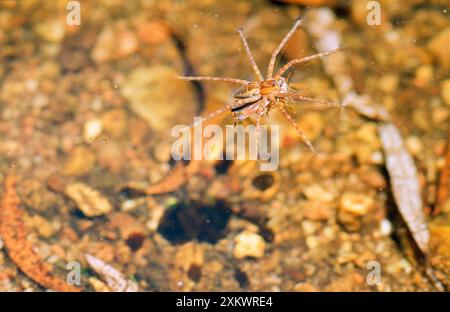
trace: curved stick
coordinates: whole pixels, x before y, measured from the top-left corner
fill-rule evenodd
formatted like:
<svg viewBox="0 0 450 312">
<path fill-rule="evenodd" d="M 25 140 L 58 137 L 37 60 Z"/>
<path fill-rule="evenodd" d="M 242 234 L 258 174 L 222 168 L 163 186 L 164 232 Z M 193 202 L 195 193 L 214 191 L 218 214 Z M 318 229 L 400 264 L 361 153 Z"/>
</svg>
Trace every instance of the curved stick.
<svg viewBox="0 0 450 312">
<path fill-rule="evenodd" d="M 281 50 L 286 44 L 290 38 L 296 30 L 300 25 L 302 20 L 298 19 L 297 19 L 293 26 L 287 34 L 282 40 L 278 46 L 274 51 L 271 57 L 267 71 L 267 78 L 268 80 L 272 78 L 274 68 L 277 55 L 278 55 Z"/>
<path fill-rule="evenodd" d="M 262 75 L 254 59 L 250 49 L 248 45 L 248 43 L 243 33 L 243 31 L 242 29 L 238 29 L 238 32 L 239 34 L 245 49 L 247 55 L 250 61 L 252 67 L 257 77 L 260 81 L 263 80 L 264 80 Z"/>
</svg>

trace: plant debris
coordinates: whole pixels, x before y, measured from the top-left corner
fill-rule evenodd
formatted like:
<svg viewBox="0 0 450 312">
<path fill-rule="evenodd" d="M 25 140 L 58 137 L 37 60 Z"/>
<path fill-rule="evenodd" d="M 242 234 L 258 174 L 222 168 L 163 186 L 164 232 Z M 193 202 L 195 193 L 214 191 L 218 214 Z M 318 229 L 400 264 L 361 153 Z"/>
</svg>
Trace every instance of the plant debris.
<svg viewBox="0 0 450 312">
<path fill-rule="evenodd" d="M 86 217 L 93 217 L 103 215 L 109 213 L 112 209 L 110 202 L 102 194 L 88 186 L 82 183 L 74 183 L 68 184 L 65 188 L 65 194 L 74 201 L 75 201 L 78 207 L 83 213 Z"/>
<path fill-rule="evenodd" d="M 127 278 L 121 273 L 114 268 L 103 261 L 89 254 L 85 254 L 85 257 L 90 267 L 103 279 L 110 290 L 114 292 L 137 292 L 139 289 L 137 284 L 133 281 Z"/>
<path fill-rule="evenodd" d="M 391 124 L 380 124 L 379 131 L 381 140 L 385 154 L 386 160 L 386 166 L 390 176 L 392 189 L 395 200 L 399 210 L 410 230 L 416 242 L 423 253 L 427 254 L 429 249 L 428 245 L 430 237 L 426 218 L 423 210 L 421 194 L 416 167 L 412 158 L 405 148 L 399 132 L 397 128 Z"/>
<path fill-rule="evenodd" d="M 3 240 L 9 256 L 20 269 L 25 274 L 37 283 L 44 287 L 58 291 L 65 292 L 77 292 L 83 289 L 70 285 L 65 280 L 53 275 L 50 264 L 45 263 L 34 251 L 34 246 L 27 240 L 28 232 L 23 220 L 23 211 L 19 209 L 20 201 L 15 191 L 16 181 L 15 175 L 10 175 L 5 178 L 4 185 L 4 190 L 0 207 L 0 234 Z"/>
</svg>

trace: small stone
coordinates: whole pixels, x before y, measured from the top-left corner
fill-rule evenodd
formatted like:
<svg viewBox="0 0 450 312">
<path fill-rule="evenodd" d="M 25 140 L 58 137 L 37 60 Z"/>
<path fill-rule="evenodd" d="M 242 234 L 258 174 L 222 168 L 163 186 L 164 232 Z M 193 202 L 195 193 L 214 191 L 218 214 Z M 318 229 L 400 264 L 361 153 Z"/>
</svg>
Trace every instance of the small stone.
<svg viewBox="0 0 450 312">
<path fill-rule="evenodd" d="M 448 106 L 450 106 L 450 79 L 446 79 L 448 80 L 444 80 L 441 84 L 441 96 L 443 100 L 444 103 Z"/>
<path fill-rule="evenodd" d="M 443 122 L 447 120 L 450 114 L 449 108 L 440 106 L 441 107 L 434 107 L 432 110 L 432 119 L 434 124 L 442 123 Z"/>
<path fill-rule="evenodd" d="M 406 139 L 405 143 L 408 150 L 413 156 L 417 156 L 422 150 L 423 146 L 421 141 L 418 137 L 414 136 L 411 136 Z"/>
<path fill-rule="evenodd" d="M 335 199 L 335 195 L 323 186 L 319 184 L 310 184 L 312 185 L 304 186 L 303 188 L 303 192 L 308 199 L 312 200 L 316 200 L 326 202 L 330 202 L 334 200 Z"/>
<path fill-rule="evenodd" d="M 137 23 L 136 27 L 139 40 L 146 43 L 151 44 L 158 44 L 163 42 L 169 39 L 171 35 L 171 31 L 169 27 L 165 22 L 161 21 L 143 21 Z"/>
<path fill-rule="evenodd" d="M 121 205 L 121 210 L 125 212 L 128 212 L 133 210 L 137 208 L 141 203 L 141 201 L 132 199 L 128 199 L 128 200 L 123 201 Z"/>
<path fill-rule="evenodd" d="M 106 26 L 101 32 L 96 40 L 94 47 L 91 52 L 91 58 L 97 63 L 102 63 L 127 57 L 136 52 L 138 48 L 138 43 L 137 36 L 131 31 L 119 25 L 112 26 Z"/>
<path fill-rule="evenodd" d="M 300 292 L 318 292 L 319 290 L 314 286 L 308 283 L 299 283 L 294 286 L 293 291 Z"/>
<path fill-rule="evenodd" d="M 317 112 L 312 112 L 310 113 L 306 113 L 305 115 L 298 119 L 298 125 L 299 127 L 305 135 L 308 140 L 313 141 L 317 139 L 319 137 L 323 130 L 324 126 L 324 122 L 323 118 L 321 114 Z"/>
<path fill-rule="evenodd" d="M 263 238 L 259 235 L 255 233 L 248 231 L 244 231 L 239 234 L 234 238 L 235 245 L 233 251 L 234 258 L 241 259 L 248 257 L 261 258 L 264 254 L 265 246 L 265 242 Z"/>
<path fill-rule="evenodd" d="M 63 174 L 71 176 L 77 176 L 85 174 L 91 170 L 95 164 L 96 158 L 95 154 L 89 149 L 83 146 L 77 146 L 71 153 L 70 157 L 66 161 L 63 168 Z"/>
<path fill-rule="evenodd" d="M 418 85 L 422 86 L 426 86 L 430 84 L 432 81 L 434 77 L 434 70 L 432 66 L 433 65 L 425 64 L 427 65 L 422 65 L 417 68 L 415 74 L 415 81 Z"/>
<path fill-rule="evenodd" d="M 61 42 L 64 37 L 65 31 L 65 26 L 63 21 L 57 20 L 52 20 L 36 24 L 34 30 L 39 37 L 44 40 L 51 43 L 57 43 Z"/>
<path fill-rule="evenodd" d="M 308 220 L 304 220 L 303 222 L 302 220 L 301 226 L 306 237 L 307 236 L 314 234 L 317 231 L 320 226 L 321 225 L 317 222 L 310 221 Z"/>
<path fill-rule="evenodd" d="M 388 93 L 392 93 L 396 91 L 398 87 L 399 79 L 398 75 L 394 74 L 387 74 L 380 78 L 378 82 L 378 86 L 381 91 Z"/>
<path fill-rule="evenodd" d="M 333 213 L 333 210 L 329 203 L 320 201 L 313 200 L 311 201 L 307 201 L 303 207 L 303 213 L 305 218 L 314 221 L 325 221 L 332 217 Z"/>
<path fill-rule="evenodd" d="M 305 240 L 306 244 L 310 250 L 317 248 L 319 244 L 319 239 L 315 236 L 307 236 Z"/>
<path fill-rule="evenodd" d="M 131 55 L 137 51 L 138 49 L 138 43 L 137 36 L 132 31 L 128 30 L 125 30 L 120 32 L 119 31 L 118 36 L 117 49 L 114 55 L 114 58 L 119 59 L 124 58 Z"/>
<path fill-rule="evenodd" d="M 428 48 L 433 54 L 444 70 L 445 71 L 450 70 L 450 50 L 448 47 L 450 40 L 450 26 L 440 32 L 431 39 L 428 43 Z"/>
<path fill-rule="evenodd" d="M 90 120 L 86 121 L 83 126 L 83 137 L 86 143 L 87 142 L 92 142 L 102 131 L 102 123 L 100 119 L 95 118 Z"/>
<path fill-rule="evenodd" d="M 33 226 L 37 231 L 39 235 L 40 236 L 44 238 L 48 238 L 54 235 L 55 233 L 55 229 L 53 225 L 46 219 L 41 216 L 37 215 L 36 215 L 32 217 L 31 221 L 33 224 Z"/>
<path fill-rule="evenodd" d="M 381 235 L 385 236 L 389 236 L 392 232 L 392 224 L 388 219 L 384 219 L 380 221 L 380 225 L 379 230 Z"/>
<path fill-rule="evenodd" d="M 119 138 L 124 135 L 127 129 L 128 124 L 127 119 L 127 114 L 125 110 L 119 109 L 115 109 L 108 111 L 102 115 L 101 119 L 104 130 L 114 138 Z"/>
<path fill-rule="evenodd" d="M 374 200 L 369 196 L 362 194 L 355 193 L 351 192 L 346 192 L 341 196 L 339 208 L 344 211 L 352 214 L 356 216 L 360 216 L 365 215 L 374 204 Z"/>
<path fill-rule="evenodd" d="M 89 277 L 88 280 L 90 284 L 93 288 L 95 292 L 111 292 L 107 285 L 100 280 L 94 277 Z"/>
<path fill-rule="evenodd" d="M 147 121 L 150 126 L 158 131 L 168 131 L 177 124 L 182 124 L 187 125 L 192 123 L 195 112 L 196 104 L 196 99 L 192 85 L 188 82 L 175 78 L 178 74 L 174 69 L 162 65 L 137 68 L 128 76 L 121 90 L 122 95 L 130 102 L 131 108 L 135 114 Z"/>
<path fill-rule="evenodd" d="M 103 215 L 109 213 L 112 209 L 110 202 L 101 193 L 82 183 L 73 183 L 67 185 L 65 189 L 65 194 L 70 198 L 76 203 L 78 208 L 82 211 L 85 216 L 90 217 L 98 216 Z"/>
</svg>

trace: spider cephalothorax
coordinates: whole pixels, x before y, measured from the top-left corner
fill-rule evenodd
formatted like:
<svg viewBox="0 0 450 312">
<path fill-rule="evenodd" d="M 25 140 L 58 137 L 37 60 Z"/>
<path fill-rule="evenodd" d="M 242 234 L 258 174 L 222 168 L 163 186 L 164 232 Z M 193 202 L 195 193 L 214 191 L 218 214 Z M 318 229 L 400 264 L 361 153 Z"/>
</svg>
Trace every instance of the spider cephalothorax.
<svg viewBox="0 0 450 312">
<path fill-rule="evenodd" d="M 306 97 L 297 91 L 290 89 L 288 83 L 287 79 L 282 76 L 294 65 L 306 62 L 336 52 L 337 50 L 312 55 L 304 58 L 291 60 L 283 66 L 274 74 L 275 61 L 277 56 L 301 23 L 298 18 L 294 25 L 272 54 L 267 71 L 266 79 L 264 79 L 254 60 L 246 39 L 241 29 L 238 31 L 251 64 L 258 81 L 249 81 L 235 78 L 217 77 L 179 77 L 182 79 L 191 81 L 195 80 L 212 81 L 219 81 L 240 84 L 241 86 L 233 92 L 233 102 L 202 118 L 202 120 L 206 120 L 218 115 L 228 110 L 232 112 L 236 122 L 242 121 L 250 117 L 255 120 L 257 129 L 257 141 L 259 136 L 258 131 L 261 117 L 267 116 L 270 110 L 277 108 L 282 114 L 295 128 L 309 148 L 313 151 L 315 149 L 295 122 L 287 110 L 287 101 L 308 101 L 327 106 L 338 106 L 340 105 L 327 101 Z"/>
</svg>

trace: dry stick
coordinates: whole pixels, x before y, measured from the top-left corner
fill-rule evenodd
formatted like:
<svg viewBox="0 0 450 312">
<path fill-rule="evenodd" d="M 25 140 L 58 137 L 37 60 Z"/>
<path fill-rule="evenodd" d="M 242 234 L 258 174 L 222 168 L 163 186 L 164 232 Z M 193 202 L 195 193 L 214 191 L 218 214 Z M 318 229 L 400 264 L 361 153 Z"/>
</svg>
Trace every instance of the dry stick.
<svg viewBox="0 0 450 312">
<path fill-rule="evenodd" d="M 45 288 L 63 292 L 78 292 L 83 289 L 68 284 L 65 280 L 52 275 L 51 266 L 43 261 L 34 251 L 34 247 L 27 238 L 29 234 L 23 219 L 23 211 L 19 208 L 20 202 L 15 190 L 16 182 L 16 177 L 13 175 L 8 175 L 4 181 L 4 190 L 1 201 L 0 210 L 0 235 L 3 240 L 9 256 L 14 263 L 18 266 L 21 271 L 34 281 Z"/>
<path fill-rule="evenodd" d="M 349 75 L 344 70 L 345 58 L 341 58 L 342 64 L 331 63 L 333 59 L 323 60 L 325 70 L 332 78 L 339 91 L 344 103 L 366 117 L 384 122 L 380 127 L 380 134 L 388 163 L 387 167 L 391 180 L 395 200 L 398 207 L 417 244 L 423 253 L 427 255 L 428 249 L 429 231 L 422 205 L 417 170 L 411 157 L 403 147 L 403 141 L 398 130 L 393 124 L 389 123 L 390 117 L 387 111 L 381 106 L 375 107 L 370 97 L 358 95 L 353 89 L 353 82 Z M 334 14 L 330 9 L 309 10 L 307 28 L 316 40 L 316 45 L 320 52 L 338 49 L 342 38 L 340 33 L 333 28 L 332 24 L 335 19 Z M 389 141 L 388 135 L 395 135 L 396 141 Z M 401 175 L 396 168 L 403 168 Z"/>
<path fill-rule="evenodd" d="M 242 41 L 243 44 L 246 51 L 246 53 L 250 61 L 252 67 L 257 77 L 260 81 L 264 80 L 262 75 L 254 59 L 250 49 L 248 45 L 248 43 L 243 33 L 243 30 L 239 28 L 238 32 Z"/>
<path fill-rule="evenodd" d="M 109 289 L 114 292 L 136 292 L 140 290 L 137 283 L 131 280 L 127 279 L 125 275 L 115 269 L 115 268 L 101 260 L 89 254 L 85 254 L 86 261 L 89 265 L 97 274 L 101 276 L 104 281 L 106 282 Z"/>
</svg>

